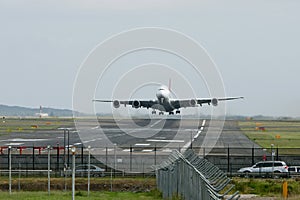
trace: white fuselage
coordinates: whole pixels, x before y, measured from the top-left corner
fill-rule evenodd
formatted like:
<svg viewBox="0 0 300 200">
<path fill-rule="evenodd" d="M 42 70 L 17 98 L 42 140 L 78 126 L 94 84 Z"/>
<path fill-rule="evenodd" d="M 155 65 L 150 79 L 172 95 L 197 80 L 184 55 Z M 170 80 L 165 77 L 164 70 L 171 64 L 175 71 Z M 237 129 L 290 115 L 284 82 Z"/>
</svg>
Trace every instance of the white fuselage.
<svg viewBox="0 0 300 200">
<path fill-rule="evenodd" d="M 170 112 L 174 110 L 174 108 L 172 107 L 170 102 L 171 96 L 170 97 L 171 93 L 170 90 L 165 86 L 161 86 L 160 88 L 159 86 L 157 93 L 156 91 L 156 96 L 158 100 L 160 106 L 155 107 L 155 109 L 157 109 L 163 111 Z"/>
<path fill-rule="evenodd" d="M 160 86 L 162 87 L 159 87 L 157 92 L 156 95 L 157 98 L 160 104 L 162 104 L 167 101 L 169 102 L 170 98 L 170 92 L 168 88 L 164 86 Z"/>
</svg>

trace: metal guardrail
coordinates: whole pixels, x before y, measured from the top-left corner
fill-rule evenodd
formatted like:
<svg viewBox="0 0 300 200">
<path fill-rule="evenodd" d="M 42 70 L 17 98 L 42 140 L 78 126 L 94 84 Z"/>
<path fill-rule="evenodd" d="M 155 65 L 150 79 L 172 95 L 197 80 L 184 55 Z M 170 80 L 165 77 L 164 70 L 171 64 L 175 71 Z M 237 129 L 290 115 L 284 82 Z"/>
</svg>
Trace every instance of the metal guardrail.
<svg viewBox="0 0 300 200">
<path fill-rule="evenodd" d="M 153 167 L 156 169 L 157 185 L 159 190 L 162 191 L 164 199 L 172 198 L 174 196 L 180 196 L 187 200 L 219 200 L 226 199 L 225 194 L 228 200 L 237 200 L 240 196 L 238 190 L 233 194 L 228 196 L 228 194 L 234 187 L 234 185 L 230 184 L 231 180 L 221 170 L 205 159 L 201 158 L 192 151 L 194 150 L 189 150 L 182 154 L 175 149 L 170 155 L 168 159 L 161 164 Z"/>
</svg>

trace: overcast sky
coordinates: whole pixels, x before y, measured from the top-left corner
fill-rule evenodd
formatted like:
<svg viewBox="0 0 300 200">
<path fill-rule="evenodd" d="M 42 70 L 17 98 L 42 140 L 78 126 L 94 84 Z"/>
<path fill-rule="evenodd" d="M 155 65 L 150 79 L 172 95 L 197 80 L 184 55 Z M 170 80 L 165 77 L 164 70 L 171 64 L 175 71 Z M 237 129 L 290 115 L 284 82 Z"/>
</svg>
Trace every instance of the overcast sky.
<svg viewBox="0 0 300 200">
<path fill-rule="evenodd" d="M 72 108 L 72 98 L 73 84 L 80 65 L 94 47 L 102 41 L 114 34 L 137 27 L 159 27 L 177 30 L 195 39 L 205 48 L 220 70 L 228 96 L 245 96 L 246 100 L 228 103 L 227 107 L 230 114 L 244 115 L 300 116 L 300 93 L 298 88 L 300 84 L 300 2 L 296 0 L 285 1 L 275 0 L 264 1 L 258 0 L 250 0 L 246 1 L 236 0 L 219 1 L 209 0 L 186 1 L 170 0 L 106 0 L 84 0 L 80 1 L 60 0 L 46 0 L 42 1 L 34 0 L 21 1 L 11 0 L 0 0 L 0 71 L 0 104 L 16 105 L 32 107 L 36 107 L 40 105 L 58 108 Z M 154 96 L 155 91 L 146 91 Z M 165 81 L 161 80 L 167 85 L 168 76 Z"/>
</svg>

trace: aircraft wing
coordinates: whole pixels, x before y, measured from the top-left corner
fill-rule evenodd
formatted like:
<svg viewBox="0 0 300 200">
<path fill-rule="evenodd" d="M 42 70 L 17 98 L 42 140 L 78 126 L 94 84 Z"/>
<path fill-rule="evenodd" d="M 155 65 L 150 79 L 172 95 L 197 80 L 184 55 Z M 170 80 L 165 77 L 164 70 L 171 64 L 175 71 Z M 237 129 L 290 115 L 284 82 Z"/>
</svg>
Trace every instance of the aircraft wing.
<svg viewBox="0 0 300 200">
<path fill-rule="evenodd" d="M 239 99 L 243 99 L 245 97 L 227 97 L 223 98 L 212 98 L 190 99 L 172 100 L 171 101 L 172 106 L 176 109 L 184 107 L 194 107 L 198 105 L 202 106 L 204 104 L 209 104 L 207 105 L 213 104 L 211 105 L 217 106 L 219 101 L 223 101 Z"/>
<path fill-rule="evenodd" d="M 121 101 L 117 100 L 102 100 L 96 99 L 92 101 L 101 102 L 108 102 L 112 103 L 115 108 L 121 107 L 120 106 L 121 104 L 125 105 L 123 106 L 130 105 L 137 108 L 140 107 L 151 108 L 154 104 L 158 104 L 158 101 L 156 100 L 119 100 Z"/>
</svg>

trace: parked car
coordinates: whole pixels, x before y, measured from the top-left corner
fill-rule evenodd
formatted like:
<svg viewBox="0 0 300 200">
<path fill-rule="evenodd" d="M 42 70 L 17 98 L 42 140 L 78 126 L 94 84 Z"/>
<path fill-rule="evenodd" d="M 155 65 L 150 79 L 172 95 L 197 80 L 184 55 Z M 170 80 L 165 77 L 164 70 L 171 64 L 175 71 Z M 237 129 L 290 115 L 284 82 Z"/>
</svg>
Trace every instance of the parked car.
<svg viewBox="0 0 300 200">
<path fill-rule="evenodd" d="M 257 163 L 251 167 L 242 168 L 237 171 L 240 173 L 245 173 L 243 174 L 247 177 L 251 175 L 249 174 L 252 173 L 254 175 L 262 175 L 260 176 L 268 175 L 273 172 L 277 174 L 280 173 L 285 173 L 286 176 L 288 172 L 288 167 L 285 162 L 281 161 L 262 161 Z"/>
<path fill-rule="evenodd" d="M 289 166 L 288 170 L 290 175 L 293 176 L 300 176 L 300 166 Z"/>
<path fill-rule="evenodd" d="M 103 177 L 105 176 L 104 171 L 105 173 L 105 170 L 95 165 L 92 165 L 91 163 L 90 168 L 90 176 L 97 177 Z M 77 176 L 87 176 L 88 174 L 88 164 L 83 164 L 85 165 L 77 165 L 75 168 L 76 177 Z M 67 171 L 66 169 L 66 172 L 68 176 L 72 174 L 72 169 L 68 169 Z"/>
</svg>

